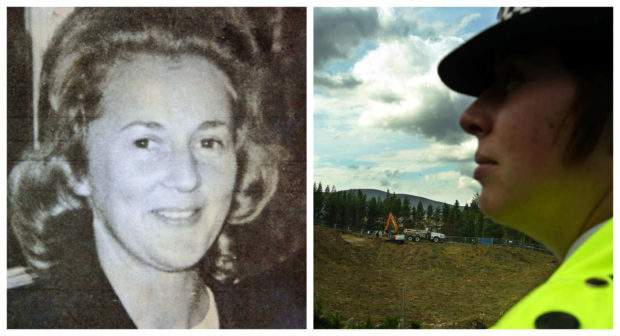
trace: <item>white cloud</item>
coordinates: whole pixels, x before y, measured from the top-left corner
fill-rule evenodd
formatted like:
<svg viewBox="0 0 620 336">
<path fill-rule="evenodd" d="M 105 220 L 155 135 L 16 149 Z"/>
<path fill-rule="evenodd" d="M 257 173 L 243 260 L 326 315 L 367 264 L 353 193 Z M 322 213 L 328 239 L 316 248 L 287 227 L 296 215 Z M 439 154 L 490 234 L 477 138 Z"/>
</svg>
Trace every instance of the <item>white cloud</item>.
<svg viewBox="0 0 620 336">
<path fill-rule="evenodd" d="M 469 102 L 461 95 L 454 95 L 440 80 L 436 72 L 437 66 L 442 57 L 463 40 L 452 36 L 442 36 L 432 39 L 409 35 L 396 39 L 392 39 L 379 43 L 377 48 L 370 51 L 353 66 L 351 73 L 323 74 L 314 77 L 320 84 L 320 93 L 315 95 L 315 113 L 325 113 L 351 127 L 371 127 L 423 136 L 432 141 L 446 141 L 454 144 L 463 140 L 465 136 L 458 126 L 458 116 Z M 380 11 L 382 21 L 388 20 L 391 14 L 390 10 Z"/>
<path fill-rule="evenodd" d="M 327 165 L 315 166 L 315 180 L 335 185 L 341 189 L 362 188 L 394 189 L 401 193 L 408 193 L 440 201 L 453 203 L 456 198 L 463 204 L 470 199 L 473 194 L 480 189 L 476 181 L 471 178 L 471 169 L 475 147 L 475 139 L 460 145 L 449 145 L 434 143 L 421 148 L 387 151 L 360 156 L 350 164 L 346 166 L 339 166 Z M 448 167 L 452 164 L 456 168 L 435 172 L 428 171 L 441 167 Z M 412 179 L 411 175 L 418 175 L 417 179 Z"/>
<path fill-rule="evenodd" d="M 465 97 L 458 95 L 452 95 L 449 89 L 442 84 L 436 72 L 437 65 L 441 57 L 461 41 L 453 37 L 435 40 L 425 39 L 415 36 L 409 36 L 399 40 L 392 40 L 379 44 L 378 48 L 369 52 L 353 67 L 352 76 L 362 82 L 356 88 L 340 96 L 342 102 L 354 102 L 362 107 L 358 120 L 361 127 L 369 126 L 425 136 L 432 140 L 445 141 L 456 143 L 462 140 L 464 136 L 457 123 L 458 115 L 468 103 Z"/>
<path fill-rule="evenodd" d="M 357 161 L 362 162 L 369 162 L 378 166 L 384 166 L 388 165 L 392 169 L 407 172 L 416 172 L 431 168 L 449 164 L 453 164 L 464 161 L 473 161 L 475 148 L 470 144 L 476 140 L 471 140 L 461 145 L 448 145 L 437 143 L 433 143 L 426 147 L 410 149 L 387 151 L 369 154 L 359 157 Z"/>
<path fill-rule="evenodd" d="M 336 186 L 338 190 L 362 188 L 373 188 L 382 190 L 389 189 L 398 193 L 403 193 L 415 195 L 451 204 L 458 199 L 460 204 L 463 205 L 468 202 L 475 193 L 481 191 L 478 183 L 470 177 L 466 176 L 455 170 L 427 173 L 414 180 L 404 177 L 404 172 L 397 170 L 387 170 L 382 167 L 366 167 L 362 166 L 358 168 L 336 167 L 315 168 L 315 181 Z"/>
<path fill-rule="evenodd" d="M 447 34 L 456 34 L 462 30 L 466 28 L 474 21 L 480 18 L 481 17 L 480 13 L 473 13 L 469 15 L 464 17 L 463 17 L 458 25 L 447 31 Z"/>
<path fill-rule="evenodd" d="M 461 204 L 469 201 L 474 193 L 480 190 L 479 184 L 471 178 L 475 165 L 473 159 L 477 141 L 464 133 L 458 123 L 458 117 L 473 99 L 454 93 L 442 84 L 437 74 L 437 65 L 444 55 L 463 42 L 465 38 L 453 35 L 462 34 L 471 23 L 480 19 L 480 14 L 472 13 L 454 21 L 428 21 L 424 19 L 432 9 L 404 9 L 380 8 L 376 10 L 379 28 L 373 38 L 379 37 L 374 48 L 363 55 L 355 55 L 356 63 L 346 67 L 350 72 L 327 73 L 321 68 L 315 78 L 321 85 L 315 85 L 314 107 L 316 113 L 321 115 L 320 121 L 315 121 L 315 149 L 327 151 L 319 153 L 320 161 L 315 159 L 315 180 L 334 185 L 339 189 L 362 188 L 389 189 L 451 203 L 457 198 Z M 407 138 L 419 148 L 403 149 L 402 140 Z M 390 144 L 390 138 L 398 138 L 400 142 L 398 147 Z M 427 144 L 420 148 L 420 142 Z"/>
</svg>

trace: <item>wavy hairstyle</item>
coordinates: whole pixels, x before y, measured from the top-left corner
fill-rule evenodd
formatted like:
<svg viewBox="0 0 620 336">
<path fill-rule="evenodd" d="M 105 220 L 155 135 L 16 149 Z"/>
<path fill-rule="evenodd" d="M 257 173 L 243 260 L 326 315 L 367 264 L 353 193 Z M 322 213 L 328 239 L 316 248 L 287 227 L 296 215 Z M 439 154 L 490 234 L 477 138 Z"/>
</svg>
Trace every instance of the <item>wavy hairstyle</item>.
<svg viewBox="0 0 620 336">
<path fill-rule="evenodd" d="M 38 117 L 39 127 L 39 143 L 23 155 L 22 160 L 11 172 L 9 178 L 9 207 L 10 221 L 27 261 L 38 273 L 43 274 L 61 259 L 66 221 L 75 221 L 77 217 L 82 222 L 92 217 L 75 216 L 75 212 L 91 213 L 86 200 L 74 193 L 73 186 L 88 173 L 87 157 L 84 143 L 89 123 L 102 114 L 99 104 L 102 97 L 101 85 L 114 62 L 129 61 L 138 54 L 148 54 L 166 57 L 172 61 L 186 55 L 204 57 L 227 74 L 237 95 L 231 96 L 236 149 L 239 167 L 232 205 L 227 220 L 229 224 L 247 223 L 256 218 L 273 195 L 278 183 L 278 164 L 288 156 L 281 144 L 278 132 L 267 126 L 265 119 L 278 114 L 277 107 L 265 97 L 272 94 L 265 83 L 270 82 L 269 66 L 278 40 L 256 25 L 250 12 L 245 9 L 229 8 L 188 9 L 184 8 L 88 8 L 77 10 L 66 19 L 56 32 L 44 55 L 41 75 Z M 218 246 L 225 247 L 227 237 L 220 237 Z"/>
</svg>

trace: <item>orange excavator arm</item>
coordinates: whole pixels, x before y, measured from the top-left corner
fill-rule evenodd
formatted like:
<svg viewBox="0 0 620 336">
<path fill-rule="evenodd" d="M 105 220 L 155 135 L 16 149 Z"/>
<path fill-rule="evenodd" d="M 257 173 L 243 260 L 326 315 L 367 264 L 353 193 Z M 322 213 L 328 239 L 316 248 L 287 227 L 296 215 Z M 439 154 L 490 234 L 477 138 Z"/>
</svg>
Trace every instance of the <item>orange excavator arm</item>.
<svg viewBox="0 0 620 336">
<path fill-rule="evenodd" d="M 388 216 L 387 222 L 385 227 L 384 231 L 387 231 L 390 223 L 390 221 L 392 221 L 394 225 L 395 229 L 395 233 L 398 234 L 398 227 L 394 217 L 393 216 L 391 212 L 390 212 Z"/>
</svg>

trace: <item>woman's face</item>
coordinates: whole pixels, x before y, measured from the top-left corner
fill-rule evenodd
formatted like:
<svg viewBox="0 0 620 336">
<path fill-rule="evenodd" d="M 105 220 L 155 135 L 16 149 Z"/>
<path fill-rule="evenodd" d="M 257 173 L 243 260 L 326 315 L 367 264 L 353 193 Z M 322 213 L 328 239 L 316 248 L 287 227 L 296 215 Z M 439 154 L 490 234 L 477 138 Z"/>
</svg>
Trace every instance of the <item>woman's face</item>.
<svg viewBox="0 0 620 336">
<path fill-rule="evenodd" d="M 113 66 L 103 86 L 100 107 L 103 114 L 89 125 L 86 143 L 89 165 L 85 195 L 89 198 L 95 217 L 95 225 L 99 225 L 126 250 L 142 262 L 162 270 L 178 270 L 190 267 L 199 261 L 216 239 L 227 216 L 233 195 L 237 166 L 232 124 L 230 83 L 226 75 L 207 60 L 189 56 L 174 60 L 163 57 L 139 55 L 132 60 Z"/>
<path fill-rule="evenodd" d="M 529 233 L 541 229 L 541 223 L 535 221 L 547 211 L 556 211 L 556 206 L 565 206 L 566 195 L 580 192 L 584 171 L 580 168 L 567 166 L 563 162 L 564 153 L 575 125 L 574 114 L 570 113 L 577 90 L 576 79 L 563 67 L 559 53 L 552 50 L 542 49 L 526 55 L 512 55 L 496 63 L 496 83 L 484 92 L 462 115 L 460 120 L 461 126 L 465 131 L 476 136 L 479 140 L 475 160 L 478 165 L 473 177 L 483 185 L 480 200 L 481 209 L 491 218 Z M 529 221 L 540 227 L 527 227 Z"/>
</svg>

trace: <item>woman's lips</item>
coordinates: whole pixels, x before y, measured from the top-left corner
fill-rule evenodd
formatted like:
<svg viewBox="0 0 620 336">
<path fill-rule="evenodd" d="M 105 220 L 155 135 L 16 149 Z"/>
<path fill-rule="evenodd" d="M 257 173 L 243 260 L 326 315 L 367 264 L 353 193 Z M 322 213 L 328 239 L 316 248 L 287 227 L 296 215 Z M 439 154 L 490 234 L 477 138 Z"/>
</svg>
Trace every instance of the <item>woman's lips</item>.
<svg viewBox="0 0 620 336">
<path fill-rule="evenodd" d="M 151 211 L 159 219 L 165 223 L 173 226 L 182 227 L 190 226 L 195 225 L 200 217 L 201 208 L 184 209 L 170 208 L 162 208 Z"/>
<path fill-rule="evenodd" d="M 478 165 L 474 172 L 474 179 L 479 181 L 489 174 L 491 170 L 492 170 L 496 167 L 498 163 L 494 160 L 480 153 L 476 153 L 475 157 L 475 161 Z"/>
</svg>

